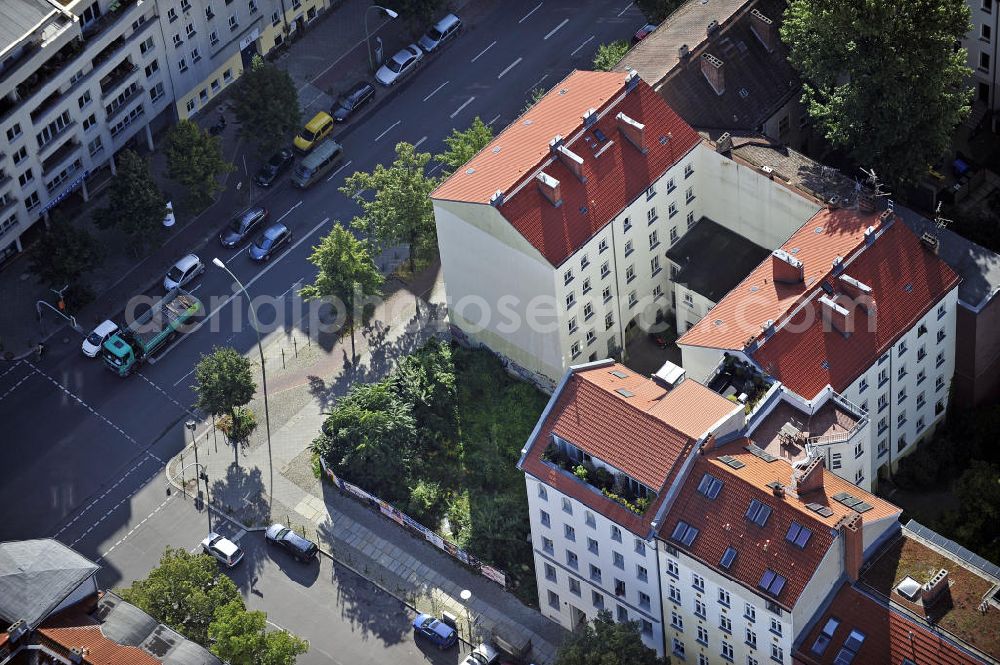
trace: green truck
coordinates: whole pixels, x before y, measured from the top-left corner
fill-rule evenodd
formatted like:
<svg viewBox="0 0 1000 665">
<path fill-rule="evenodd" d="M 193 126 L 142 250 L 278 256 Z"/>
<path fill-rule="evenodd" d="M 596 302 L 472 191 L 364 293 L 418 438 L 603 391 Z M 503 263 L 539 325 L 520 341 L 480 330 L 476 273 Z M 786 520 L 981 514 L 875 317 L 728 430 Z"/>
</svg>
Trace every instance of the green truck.
<svg viewBox="0 0 1000 665">
<path fill-rule="evenodd" d="M 123 378 L 133 372 L 151 355 L 176 336 L 183 325 L 191 321 L 203 308 L 202 303 L 193 295 L 179 288 L 175 288 L 169 292 L 148 311 L 105 341 L 102 348 L 102 356 L 107 367 Z"/>
</svg>

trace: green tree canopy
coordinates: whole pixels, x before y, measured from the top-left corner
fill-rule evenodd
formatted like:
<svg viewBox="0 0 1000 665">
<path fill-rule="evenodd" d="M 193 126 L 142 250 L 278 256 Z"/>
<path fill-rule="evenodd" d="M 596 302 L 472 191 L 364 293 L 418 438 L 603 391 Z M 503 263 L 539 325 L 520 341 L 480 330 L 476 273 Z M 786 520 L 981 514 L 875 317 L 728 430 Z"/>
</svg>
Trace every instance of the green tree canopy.
<svg viewBox="0 0 1000 665">
<path fill-rule="evenodd" d="M 366 233 L 373 233 L 374 239 L 383 244 L 408 243 L 410 251 L 410 268 L 414 270 L 416 257 L 430 256 L 436 248 L 436 229 L 430 195 L 439 181 L 426 175 L 425 170 L 431 158 L 430 153 L 418 153 L 412 144 L 401 142 L 396 145 L 396 160 L 388 167 L 378 163 L 373 172 L 356 172 L 346 179 L 340 191 L 350 198 L 357 198 L 363 213 L 352 221 L 352 226 Z M 364 191 L 374 192 L 371 199 L 357 195 Z"/>
<path fill-rule="evenodd" d="M 172 179 L 185 188 L 186 199 L 195 209 L 202 209 L 210 203 L 213 196 L 222 188 L 218 177 L 233 170 L 233 165 L 225 160 L 222 150 L 221 139 L 200 128 L 194 121 L 182 120 L 168 132 L 166 141 L 167 175 Z"/>
<path fill-rule="evenodd" d="M 435 19 L 438 12 L 444 4 L 443 0 L 398 0 L 390 5 L 404 17 L 411 19 L 414 24 L 422 26 Z"/>
<path fill-rule="evenodd" d="M 301 115 L 297 90 L 292 79 L 286 71 L 266 62 L 259 56 L 255 56 L 249 69 L 242 74 L 234 94 L 235 112 L 241 123 L 241 136 L 256 144 L 259 156 L 265 157 L 275 152 L 287 143 L 289 135 L 300 127 Z"/>
<path fill-rule="evenodd" d="M 428 342 L 419 352 L 406 356 L 397 366 L 389 380 L 391 386 L 404 402 L 411 405 L 414 417 L 420 428 L 420 438 L 423 442 L 421 461 L 433 465 L 435 453 L 443 452 L 447 442 L 456 437 L 457 409 L 457 393 L 455 369 L 450 345 L 435 339 Z M 428 450 L 427 443 L 435 443 L 435 449 Z"/>
<path fill-rule="evenodd" d="M 98 227 L 115 229 L 127 235 L 129 246 L 137 256 L 147 247 L 155 242 L 166 213 L 166 200 L 151 176 L 148 161 L 131 150 L 124 150 L 116 157 L 117 173 L 110 183 L 107 206 L 94 211 L 93 218 Z"/>
<path fill-rule="evenodd" d="M 636 0 L 636 4 L 650 22 L 658 24 L 664 20 L 675 10 L 682 4 L 684 0 Z"/>
<path fill-rule="evenodd" d="M 158 566 L 151 571 L 145 579 L 138 580 L 119 592 L 124 600 L 140 608 L 158 621 L 176 630 L 187 638 L 204 646 L 209 644 L 209 631 L 216 609 L 234 602 L 242 606 L 242 600 L 238 588 L 229 578 L 219 573 L 217 561 L 207 555 L 190 553 L 183 548 L 172 548 L 168 547 L 161 558 Z"/>
<path fill-rule="evenodd" d="M 346 326 L 351 331 L 352 353 L 352 363 L 356 360 L 355 345 L 356 322 L 365 320 L 366 312 L 365 302 L 368 298 L 379 294 L 384 280 L 364 245 L 338 222 L 313 250 L 308 260 L 319 269 L 313 284 L 303 287 L 299 293 L 306 300 L 329 298 L 336 299 L 338 308 L 342 308 Z"/>
<path fill-rule="evenodd" d="M 392 502 L 407 497 L 405 481 L 409 476 L 409 469 L 416 438 L 416 424 L 410 407 L 401 400 L 386 382 L 371 384 L 355 384 L 345 396 L 337 402 L 325 421 L 322 434 L 313 442 L 313 450 L 322 456 L 334 472 L 365 488 L 385 488 L 382 498 Z"/>
<path fill-rule="evenodd" d="M 260 611 L 247 611 L 244 607 L 242 601 L 235 601 L 218 608 L 215 613 L 214 620 L 209 628 L 209 635 L 213 642 L 211 651 L 228 663 L 244 665 L 294 665 L 298 655 L 308 652 L 308 642 L 282 630 L 268 632 L 266 622 L 267 618 L 265 613 Z"/>
<path fill-rule="evenodd" d="M 214 347 L 212 353 L 207 355 L 203 354 L 195 369 L 195 384 L 193 388 L 197 395 L 196 406 L 216 416 L 227 415 L 235 420 L 239 418 L 239 409 L 251 401 L 256 391 L 256 386 L 250 361 L 232 347 Z"/>
<path fill-rule="evenodd" d="M 88 230 L 78 227 L 61 217 L 53 215 L 48 227 L 30 252 L 29 270 L 37 276 L 42 284 L 56 288 L 60 288 L 78 281 L 86 273 L 98 266 L 104 255 L 103 248 Z"/>
<path fill-rule="evenodd" d="M 493 138 L 492 128 L 484 123 L 477 115 L 467 130 L 461 131 L 455 128 L 450 136 L 444 139 L 447 148 L 445 152 L 436 156 L 437 160 L 445 164 L 443 171 L 444 175 L 449 175 L 469 161 L 473 156 L 488 145 Z"/>
<path fill-rule="evenodd" d="M 599 45 L 593 61 L 594 70 L 611 72 L 614 68 L 628 52 L 630 47 L 628 41 L 621 40 Z"/>
<path fill-rule="evenodd" d="M 592 622 L 571 633 L 561 646 L 556 657 L 555 665 L 663 665 L 668 661 L 656 657 L 656 652 L 642 644 L 638 623 L 615 623 L 609 611 L 603 610 Z"/>
<path fill-rule="evenodd" d="M 969 8 L 964 0 L 915 0 L 907 3 L 894 0 L 790 0 L 780 34 L 790 48 L 789 62 L 799 71 L 804 83 L 803 99 L 814 122 L 831 144 L 844 149 L 859 166 L 875 169 L 880 178 L 894 186 L 913 181 L 941 158 L 950 143 L 952 131 L 969 113 L 971 96 L 967 81 L 966 51 L 955 47 L 970 29 Z"/>
</svg>

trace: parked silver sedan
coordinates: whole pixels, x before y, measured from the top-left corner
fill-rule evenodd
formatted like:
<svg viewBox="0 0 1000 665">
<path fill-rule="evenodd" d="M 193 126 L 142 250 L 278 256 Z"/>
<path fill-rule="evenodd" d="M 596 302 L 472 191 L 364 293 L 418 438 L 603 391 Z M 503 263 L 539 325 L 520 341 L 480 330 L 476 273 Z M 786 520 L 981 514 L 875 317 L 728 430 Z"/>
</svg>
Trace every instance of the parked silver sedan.
<svg viewBox="0 0 1000 665">
<path fill-rule="evenodd" d="M 424 52 L 414 43 L 397 52 L 376 72 L 375 77 L 380 84 L 388 87 L 397 83 L 413 71 L 424 56 Z"/>
</svg>

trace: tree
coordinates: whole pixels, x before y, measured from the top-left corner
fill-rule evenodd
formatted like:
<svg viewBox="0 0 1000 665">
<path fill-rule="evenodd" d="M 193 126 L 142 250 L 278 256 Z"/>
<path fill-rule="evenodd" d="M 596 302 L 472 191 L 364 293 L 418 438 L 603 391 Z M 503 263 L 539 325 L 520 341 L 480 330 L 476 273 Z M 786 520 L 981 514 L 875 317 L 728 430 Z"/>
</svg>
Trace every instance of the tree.
<svg viewBox="0 0 1000 665">
<path fill-rule="evenodd" d="M 193 387 L 197 395 L 196 406 L 216 416 L 225 416 L 220 425 L 223 429 L 234 443 L 245 441 L 254 428 L 247 421 L 248 417 L 255 422 L 243 407 L 251 401 L 256 391 L 256 387 L 250 361 L 232 347 L 214 347 L 211 354 L 202 355 L 195 369 L 195 383 Z"/>
<path fill-rule="evenodd" d="M 488 145 L 493 138 L 492 128 L 484 123 L 477 115 L 468 129 L 464 131 L 454 129 L 451 135 L 443 139 L 448 149 L 443 153 L 436 156 L 437 160 L 445 164 L 443 171 L 445 176 L 449 175 L 469 161 L 473 156 Z"/>
<path fill-rule="evenodd" d="M 137 606 L 158 621 L 176 630 L 185 637 L 205 646 L 209 643 L 209 629 L 217 609 L 230 603 L 242 603 L 238 588 L 229 578 L 219 573 L 218 564 L 213 558 L 202 554 L 191 554 L 183 548 L 173 548 L 167 547 L 158 566 L 153 569 L 145 579 L 138 580 L 119 592 L 125 601 Z"/>
<path fill-rule="evenodd" d="M 339 191 L 351 198 L 357 198 L 363 214 L 351 221 L 353 226 L 368 233 L 381 243 L 408 243 L 410 252 L 410 270 L 415 270 L 415 257 L 430 254 L 436 246 L 436 230 L 430 194 L 438 183 L 436 179 L 426 176 L 425 169 L 432 156 L 428 153 L 418 153 L 413 145 L 402 141 L 396 145 L 396 159 L 389 168 L 379 163 L 372 173 L 356 172 L 347 179 Z M 367 190 L 374 191 L 373 199 L 359 197 L 358 193 Z"/>
<path fill-rule="evenodd" d="M 790 48 L 789 60 L 803 78 L 803 100 L 813 121 L 832 145 L 845 149 L 858 166 L 875 169 L 882 179 L 894 186 L 910 183 L 922 176 L 946 152 L 953 129 L 969 114 L 971 95 L 966 79 L 971 72 L 966 65 L 966 50 L 954 48 L 970 29 L 969 10 L 964 0 L 923 0 L 901 3 L 894 0 L 791 0 L 780 33 Z"/>
<path fill-rule="evenodd" d="M 356 323 L 365 319 L 367 309 L 366 304 L 368 298 L 379 294 L 384 280 L 364 245 L 338 222 L 313 250 L 309 259 L 319 270 L 313 284 L 303 287 L 299 293 L 306 300 L 334 298 L 338 308 L 343 311 L 345 322 L 351 333 L 352 355 L 352 364 L 356 362 L 355 337 Z"/>
<path fill-rule="evenodd" d="M 113 228 L 128 236 L 128 243 L 136 257 L 150 244 L 155 241 L 155 237 L 167 212 L 165 198 L 156 185 L 151 175 L 148 162 L 133 151 L 124 149 L 117 157 L 117 174 L 110 183 L 108 206 L 95 210 L 93 218 L 98 227 L 106 229 Z"/>
<path fill-rule="evenodd" d="M 427 466 L 433 466 L 438 453 L 443 452 L 448 441 L 455 437 L 458 419 L 458 409 L 455 369 L 450 345 L 434 338 L 418 351 L 403 358 L 388 379 L 394 390 L 404 402 L 411 406 L 414 418 L 419 427 L 419 437 L 422 442 L 420 461 Z M 434 448 L 428 448 L 429 444 L 434 444 Z"/>
<path fill-rule="evenodd" d="M 547 94 L 547 90 L 540 87 L 536 87 L 530 91 L 528 100 L 521 112 L 523 114 L 528 112 L 535 105 Z"/>
<path fill-rule="evenodd" d="M 308 651 L 308 642 L 282 630 L 267 633 L 266 614 L 260 611 L 247 611 L 244 607 L 242 601 L 234 601 L 218 608 L 215 613 L 214 620 L 209 628 L 209 637 L 214 641 L 210 649 L 225 662 L 243 665 L 292 665 L 296 662 L 297 656 Z"/>
<path fill-rule="evenodd" d="M 49 226 L 31 250 L 30 257 L 29 270 L 37 276 L 41 284 L 58 288 L 77 282 L 85 273 L 98 266 L 104 255 L 103 248 L 87 229 L 79 228 L 60 217 L 53 216 Z"/>
<path fill-rule="evenodd" d="M 662 665 L 668 661 L 657 657 L 655 651 L 645 646 L 642 642 L 638 626 L 636 622 L 620 623 L 614 622 L 610 613 L 606 610 L 600 612 L 591 624 L 586 624 L 574 632 L 564 641 L 556 655 L 556 665 Z"/>
<path fill-rule="evenodd" d="M 593 62 L 595 70 L 610 72 L 622 60 L 629 50 L 630 47 L 628 41 L 620 40 L 609 43 L 600 45 L 594 58 Z"/>
<path fill-rule="evenodd" d="M 434 18 L 438 11 L 444 4 L 443 0 L 396 0 L 392 5 L 401 15 L 412 20 L 413 24 L 424 25 L 429 22 Z"/>
<path fill-rule="evenodd" d="M 241 133 L 243 137 L 255 143 L 260 156 L 266 157 L 279 149 L 286 143 L 288 135 L 300 126 L 300 110 L 298 94 L 293 81 L 287 72 L 255 55 L 249 69 L 244 71 L 234 93 L 235 111 L 241 123 Z"/>
<path fill-rule="evenodd" d="M 664 20 L 675 10 L 682 4 L 684 0 L 636 0 L 637 6 L 651 23 L 658 24 Z"/>
<path fill-rule="evenodd" d="M 221 139 L 200 128 L 197 124 L 189 120 L 182 120 L 171 129 L 166 140 L 167 175 L 185 188 L 185 195 L 191 206 L 197 209 L 203 208 L 209 204 L 212 198 L 221 188 L 218 178 L 234 169 L 233 165 L 225 160 L 222 152 Z"/>
</svg>

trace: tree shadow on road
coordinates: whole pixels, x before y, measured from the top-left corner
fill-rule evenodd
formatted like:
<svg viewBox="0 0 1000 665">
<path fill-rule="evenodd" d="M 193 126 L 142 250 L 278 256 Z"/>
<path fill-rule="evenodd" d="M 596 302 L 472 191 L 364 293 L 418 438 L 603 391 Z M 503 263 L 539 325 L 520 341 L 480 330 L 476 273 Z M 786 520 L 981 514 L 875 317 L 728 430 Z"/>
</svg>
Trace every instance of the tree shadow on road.
<svg viewBox="0 0 1000 665">
<path fill-rule="evenodd" d="M 227 467 L 225 478 L 212 480 L 211 501 L 214 506 L 248 527 L 263 526 L 267 524 L 269 513 L 265 486 L 261 470 L 256 467 L 249 470 L 234 462 Z"/>
<path fill-rule="evenodd" d="M 373 637 L 388 645 L 396 644 L 410 639 L 412 616 L 408 608 L 395 598 L 379 589 L 376 585 L 337 563 L 332 569 L 332 581 L 337 587 L 337 603 L 340 608 L 341 617 L 350 623 L 352 627 L 365 640 Z"/>
</svg>

